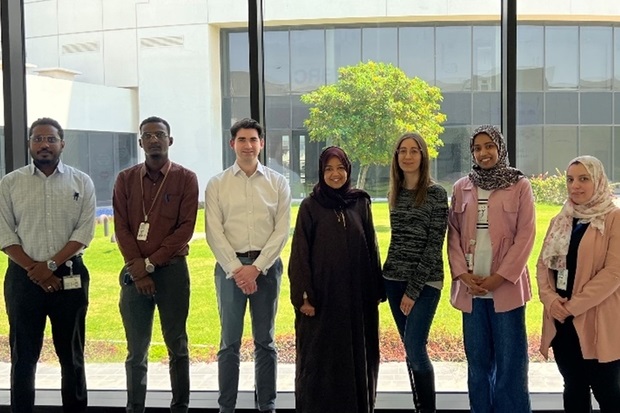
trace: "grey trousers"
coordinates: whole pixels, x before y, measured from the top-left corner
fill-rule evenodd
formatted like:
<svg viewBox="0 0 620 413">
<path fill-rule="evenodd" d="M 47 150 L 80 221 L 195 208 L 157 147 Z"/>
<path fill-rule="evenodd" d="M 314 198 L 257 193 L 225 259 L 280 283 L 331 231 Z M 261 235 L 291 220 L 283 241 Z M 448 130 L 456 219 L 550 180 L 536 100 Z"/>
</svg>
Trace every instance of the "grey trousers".
<svg viewBox="0 0 620 413">
<path fill-rule="evenodd" d="M 145 409 L 145 401 L 147 385 L 148 353 L 151 340 L 155 306 L 159 310 L 162 332 L 169 356 L 169 367 L 172 393 L 171 412 L 186 413 L 188 409 L 190 390 L 188 341 L 186 322 L 189 310 L 190 282 L 187 261 L 183 258 L 171 265 L 157 268 L 151 276 L 155 283 L 156 295 L 148 296 L 139 294 L 133 284 L 123 285 L 124 267 L 120 274 L 121 290 L 119 305 L 126 336 L 128 352 L 125 364 L 127 384 L 127 404 L 126 411 L 132 413 L 143 413 Z"/>
<path fill-rule="evenodd" d="M 221 327 L 220 349 L 218 353 L 218 371 L 220 412 L 231 413 L 235 411 L 239 381 L 240 349 L 246 308 L 249 300 L 255 353 L 255 387 L 258 409 L 262 411 L 275 409 L 277 365 L 277 354 L 275 346 L 275 322 L 282 272 L 282 263 L 279 258 L 268 271 L 266 275 L 260 275 L 257 279 L 258 291 L 247 297 L 236 285 L 233 279 L 226 279 L 226 274 L 218 263 L 215 269 L 215 280 Z M 252 260 L 248 258 L 239 258 L 243 264 L 251 264 Z"/>
</svg>

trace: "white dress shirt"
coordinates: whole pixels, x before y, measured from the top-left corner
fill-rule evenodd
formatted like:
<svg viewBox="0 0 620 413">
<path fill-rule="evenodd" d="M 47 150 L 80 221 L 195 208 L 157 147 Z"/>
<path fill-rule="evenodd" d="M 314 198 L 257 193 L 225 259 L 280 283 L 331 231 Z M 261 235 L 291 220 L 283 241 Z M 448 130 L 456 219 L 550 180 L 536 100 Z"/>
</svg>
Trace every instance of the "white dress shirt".
<svg viewBox="0 0 620 413">
<path fill-rule="evenodd" d="M 248 177 L 235 162 L 232 166 L 210 179 L 207 185 L 205 199 L 205 227 L 207 241 L 217 260 L 227 274 L 228 278 L 232 277 L 232 272 L 243 265 L 236 255 L 236 252 L 261 251 L 260 255 L 253 263 L 265 274 L 279 256 L 288 239 L 290 228 L 290 208 L 291 198 L 289 186 L 284 176 L 259 163 L 254 174 Z"/>
</svg>

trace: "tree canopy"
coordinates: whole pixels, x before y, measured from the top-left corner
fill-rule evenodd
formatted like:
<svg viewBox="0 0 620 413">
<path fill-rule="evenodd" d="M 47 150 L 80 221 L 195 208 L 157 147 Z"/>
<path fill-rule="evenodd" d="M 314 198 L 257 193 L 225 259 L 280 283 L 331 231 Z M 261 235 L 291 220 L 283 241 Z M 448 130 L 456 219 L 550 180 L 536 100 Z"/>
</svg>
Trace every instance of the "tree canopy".
<svg viewBox="0 0 620 413">
<path fill-rule="evenodd" d="M 363 189 L 367 170 L 370 165 L 388 165 L 391 161 L 395 142 L 404 132 L 417 132 L 426 140 L 431 158 L 438 156 L 438 148 L 444 144 L 439 137 L 444 130 L 441 124 L 446 120 L 446 116 L 440 112 L 440 103 L 443 99 L 439 89 L 416 77 L 410 78 L 400 69 L 390 64 L 370 61 L 339 69 L 337 83 L 323 86 L 302 96 L 301 101 L 310 106 L 310 116 L 305 122 L 311 141 L 328 141 L 343 148 L 352 160 L 359 162 L 361 168 L 357 186 Z"/>
</svg>

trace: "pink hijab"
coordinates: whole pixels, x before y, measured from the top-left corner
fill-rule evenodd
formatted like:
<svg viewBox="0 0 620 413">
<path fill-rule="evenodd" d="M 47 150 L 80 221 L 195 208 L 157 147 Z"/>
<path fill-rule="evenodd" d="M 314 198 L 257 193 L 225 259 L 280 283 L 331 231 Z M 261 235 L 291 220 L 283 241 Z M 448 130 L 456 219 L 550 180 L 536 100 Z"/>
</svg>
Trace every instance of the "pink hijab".
<svg viewBox="0 0 620 413">
<path fill-rule="evenodd" d="M 587 155 L 574 158 L 567 167 L 579 163 L 585 167 L 594 182 L 594 194 L 588 202 L 579 205 L 575 204 L 568 198 L 565 202 L 562 209 L 553 222 L 544 241 L 541 253 L 543 262 L 551 269 L 565 269 L 568 250 L 573 226 L 572 222 L 573 218 L 579 218 L 579 223 L 588 223 L 602 234 L 604 233 L 606 215 L 616 209 L 603 165 L 598 159 L 592 156 Z"/>
</svg>

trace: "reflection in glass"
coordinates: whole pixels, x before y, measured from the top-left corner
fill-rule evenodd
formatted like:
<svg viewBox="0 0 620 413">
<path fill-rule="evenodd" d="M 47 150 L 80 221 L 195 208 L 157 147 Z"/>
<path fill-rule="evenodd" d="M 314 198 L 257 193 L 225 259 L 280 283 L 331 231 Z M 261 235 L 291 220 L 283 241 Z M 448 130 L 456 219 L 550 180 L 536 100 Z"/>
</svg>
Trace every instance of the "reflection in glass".
<svg viewBox="0 0 620 413">
<path fill-rule="evenodd" d="M 324 30 L 294 30 L 290 32 L 291 50 L 291 90 L 302 92 L 312 91 L 325 83 L 325 51 Z"/>
<path fill-rule="evenodd" d="M 465 127 L 446 127 L 444 132 L 441 137 L 445 145 L 440 149 L 439 154 L 435 161 L 436 165 L 436 174 L 437 180 L 451 184 L 455 182 L 469 171 L 471 167 L 471 156 L 469 148 L 469 141 L 471 128 Z"/>
<path fill-rule="evenodd" d="M 361 29 L 357 28 L 344 28 L 340 29 L 329 29 L 325 30 L 326 46 L 326 84 L 334 83 L 337 79 L 338 69 L 344 66 L 355 65 L 361 61 Z"/>
<path fill-rule="evenodd" d="M 288 93 L 290 89 L 289 41 L 289 31 L 264 31 L 264 63 L 265 95 L 280 95 Z"/>
<path fill-rule="evenodd" d="M 544 128 L 543 147 L 543 170 L 553 174 L 557 169 L 563 172 L 566 168 L 567 163 L 572 159 L 577 156 L 578 152 L 577 137 L 577 126 L 547 126 Z"/>
<path fill-rule="evenodd" d="M 435 51 L 434 27 L 401 27 L 398 32 L 399 56 L 399 67 L 410 77 L 418 77 L 433 85 L 435 81 L 435 61 L 428 56 L 433 56 Z"/>
<path fill-rule="evenodd" d="M 613 32 L 614 30 L 614 90 L 620 90 L 620 27 L 614 27 Z"/>
<path fill-rule="evenodd" d="M 553 175 L 556 171 L 543 169 L 543 162 L 542 155 L 543 151 L 542 126 L 528 126 L 526 127 L 517 127 L 517 134 L 518 138 L 517 145 L 516 162 L 519 168 L 527 175 L 538 174 L 542 172 L 548 172 Z"/>
<path fill-rule="evenodd" d="M 481 26 L 473 28 L 473 75 L 472 79 L 473 85 L 473 90 L 486 91 L 495 91 L 500 90 L 501 83 L 500 72 L 500 33 L 499 26 Z"/>
<path fill-rule="evenodd" d="M 227 56 L 231 69 L 224 74 L 228 81 L 228 87 L 224 91 L 229 96 L 249 96 L 250 92 L 249 67 L 249 61 L 248 57 L 249 52 L 248 37 L 248 32 L 232 32 L 228 37 L 228 45 Z"/>
<path fill-rule="evenodd" d="M 455 91 L 472 90 L 472 85 L 471 50 L 472 46 L 471 31 L 471 27 L 437 27 L 436 32 L 436 85 L 444 91 Z"/>
<path fill-rule="evenodd" d="M 578 115 L 578 94 L 571 92 L 549 92 L 546 94 L 545 109 L 545 124 L 576 124 L 579 122 Z"/>
<path fill-rule="evenodd" d="M 578 27 L 554 26 L 547 26 L 545 33 L 545 76 L 547 85 L 549 89 L 558 89 L 577 88 L 578 84 L 579 59 L 578 54 Z"/>
<path fill-rule="evenodd" d="M 613 116 L 612 111 L 612 92 L 587 92 L 585 93 L 580 93 L 580 124 L 611 124 Z"/>
<path fill-rule="evenodd" d="M 580 31 L 580 88 L 585 89 L 610 89 L 612 85 L 612 66 L 613 62 L 612 39 L 612 27 L 582 27 Z"/>
<path fill-rule="evenodd" d="M 543 90 L 544 55 L 543 50 L 543 26 L 519 25 L 517 29 L 517 90 L 532 90 L 536 91 Z"/>
<path fill-rule="evenodd" d="M 521 92 L 517 94 L 517 125 L 543 125 L 544 109 L 544 94 L 541 92 Z"/>
<path fill-rule="evenodd" d="M 441 106 L 441 110 L 447 117 L 445 125 L 472 125 L 471 104 L 471 93 L 443 93 L 444 100 Z"/>
<path fill-rule="evenodd" d="M 473 125 L 490 124 L 497 125 L 501 124 L 501 97 L 500 92 L 482 92 L 473 94 Z"/>
<path fill-rule="evenodd" d="M 391 63 L 398 66 L 397 37 L 397 29 L 392 27 L 379 27 L 377 28 L 366 28 L 362 29 L 362 59 L 364 62 L 370 60 L 378 62 Z"/>
<path fill-rule="evenodd" d="M 267 96 L 265 99 L 265 114 L 266 118 L 264 126 L 268 129 L 275 128 L 290 128 L 291 115 L 290 113 L 291 105 L 289 96 Z"/>
<path fill-rule="evenodd" d="M 579 128 L 579 153 L 591 155 L 597 157 L 604 165 L 606 171 L 612 171 L 612 128 L 609 126 L 585 126 Z"/>
</svg>

